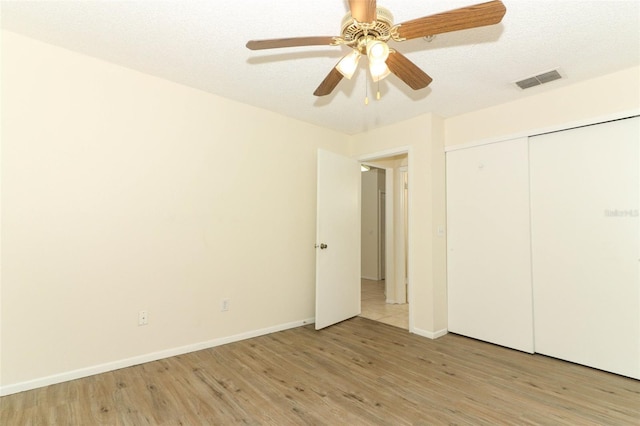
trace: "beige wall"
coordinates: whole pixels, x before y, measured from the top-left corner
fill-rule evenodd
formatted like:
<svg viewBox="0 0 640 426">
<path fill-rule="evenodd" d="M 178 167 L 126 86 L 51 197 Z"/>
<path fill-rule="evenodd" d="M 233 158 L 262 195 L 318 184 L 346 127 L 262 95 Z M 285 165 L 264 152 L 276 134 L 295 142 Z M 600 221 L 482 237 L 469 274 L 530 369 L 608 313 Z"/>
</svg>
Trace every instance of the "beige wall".
<svg viewBox="0 0 640 426">
<path fill-rule="evenodd" d="M 455 145 L 493 139 L 529 136 L 541 130 L 560 128 L 575 124 L 582 124 L 586 120 L 607 118 L 614 114 L 635 110 L 636 115 L 640 106 L 640 67 L 632 68 L 554 90 L 530 96 L 523 92 L 523 99 L 447 119 L 445 123 L 446 139 L 446 146 Z"/>
<path fill-rule="evenodd" d="M 316 148 L 347 152 L 347 136 L 208 94 L 3 31 L 2 46 L 2 140 L 1 369 L 0 384 L 6 386 L 128 358 L 271 327 L 299 323 L 314 316 L 315 268 Z M 139 310 L 148 310 L 150 325 L 139 327 L 137 323 Z M 222 298 L 231 298 L 230 312 L 219 312 Z"/>
<path fill-rule="evenodd" d="M 408 147 L 411 151 L 409 171 L 410 189 L 410 287 L 413 291 L 412 310 L 414 331 L 429 336 L 438 336 L 447 326 L 446 261 L 446 245 L 444 237 L 439 236 L 438 227 L 446 227 L 445 200 L 445 176 L 444 145 L 449 146 L 532 135 L 541 130 L 564 128 L 598 119 L 620 117 L 629 112 L 640 112 L 640 66 L 536 95 L 524 95 L 521 100 L 446 119 L 428 114 L 400 123 L 353 136 L 351 143 L 352 156 L 360 158 L 380 152 L 386 152 Z"/>
<path fill-rule="evenodd" d="M 41 43 L 3 31 L 2 50 L 2 146 L 1 159 L 2 251 L 0 255 L 0 385 L 6 386 L 119 360 L 281 325 L 298 323 L 314 316 L 314 268 L 316 153 L 318 147 L 359 157 L 407 148 L 410 153 L 410 270 L 413 331 L 433 338 L 447 328 L 445 239 L 437 230 L 445 227 L 444 146 L 525 134 L 540 129 L 640 108 L 639 67 L 513 102 L 445 120 L 430 114 L 351 137 L 323 129 Z M 137 313 L 148 309 L 150 325 L 137 327 Z M 220 313 L 221 298 L 231 298 L 231 311 Z"/>
<path fill-rule="evenodd" d="M 411 315 L 409 324 L 413 332 L 434 338 L 446 329 L 446 248 L 444 236 L 437 236 L 437 227 L 445 227 L 444 144 L 443 120 L 436 116 L 429 114 L 396 124 L 353 136 L 351 142 L 351 155 L 357 158 L 367 158 L 378 153 L 388 153 L 398 150 L 409 149 L 409 279 Z"/>
</svg>

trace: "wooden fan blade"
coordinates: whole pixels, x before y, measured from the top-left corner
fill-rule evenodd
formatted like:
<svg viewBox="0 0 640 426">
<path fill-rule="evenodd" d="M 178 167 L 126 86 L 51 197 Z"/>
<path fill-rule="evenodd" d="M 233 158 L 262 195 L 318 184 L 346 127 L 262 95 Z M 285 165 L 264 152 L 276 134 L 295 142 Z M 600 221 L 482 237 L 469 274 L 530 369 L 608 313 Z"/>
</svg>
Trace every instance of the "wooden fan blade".
<svg viewBox="0 0 640 426">
<path fill-rule="evenodd" d="M 410 60 L 400 53 L 396 51 L 392 51 L 387 59 L 386 63 L 390 71 L 397 76 L 404 82 L 414 90 L 418 90 L 427 87 L 432 82 L 432 78 L 429 76 Z"/>
<path fill-rule="evenodd" d="M 377 15 L 376 10 L 376 0 L 349 0 L 349 4 L 352 17 L 359 22 L 364 23 L 369 23 L 375 20 Z"/>
<path fill-rule="evenodd" d="M 454 31 L 496 24 L 501 21 L 506 12 L 506 8 L 501 1 L 497 0 L 461 8 L 412 20 L 401 24 L 398 31 L 399 36 L 406 39 L 411 39 Z"/>
<path fill-rule="evenodd" d="M 314 96 L 322 96 L 329 95 L 335 88 L 342 79 L 343 75 L 334 67 L 320 84 L 314 92 Z"/>
<path fill-rule="evenodd" d="M 246 47 L 252 50 L 257 50 L 290 47 L 304 46 L 319 45 L 331 45 L 335 38 L 330 36 L 318 36 L 314 37 L 281 38 L 277 39 L 253 40 L 247 41 Z"/>
</svg>

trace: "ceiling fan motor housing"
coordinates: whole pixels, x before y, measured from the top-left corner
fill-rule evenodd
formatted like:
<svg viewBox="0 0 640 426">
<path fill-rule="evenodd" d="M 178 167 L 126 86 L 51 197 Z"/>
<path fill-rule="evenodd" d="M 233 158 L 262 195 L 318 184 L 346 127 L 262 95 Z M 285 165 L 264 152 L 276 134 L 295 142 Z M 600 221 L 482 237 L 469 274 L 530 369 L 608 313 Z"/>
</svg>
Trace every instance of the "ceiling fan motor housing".
<svg viewBox="0 0 640 426">
<path fill-rule="evenodd" d="M 381 7 L 377 7 L 376 12 L 376 20 L 371 23 L 362 23 L 355 20 L 350 13 L 346 14 L 342 21 L 341 31 L 342 37 L 347 43 L 356 42 L 364 37 L 371 37 L 386 41 L 391 37 L 391 29 L 393 26 L 393 15 L 388 9 Z"/>
</svg>

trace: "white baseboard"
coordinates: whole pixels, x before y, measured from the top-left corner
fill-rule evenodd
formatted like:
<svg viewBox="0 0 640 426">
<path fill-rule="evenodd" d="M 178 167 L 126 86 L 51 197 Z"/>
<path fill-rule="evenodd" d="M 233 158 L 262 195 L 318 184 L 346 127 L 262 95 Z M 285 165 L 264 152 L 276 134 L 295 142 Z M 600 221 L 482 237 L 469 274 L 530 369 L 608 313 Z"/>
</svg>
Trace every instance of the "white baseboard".
<svg viewBox="0 0 640 426">
<path fill-rule="evenodd" d="M 247 339 L 289 329 L 307 325 L 315 322 L 315 318 L 310 318 L 247 332 L 236 335 L 214 339 L 209 341 L 201 342 L 133 357 L 84 368 L 35 379 L 23 382 L 0 387 L 0 396 L 4 396 L 68 381 L 103 373 L 183 354 L 210 348 Z"/>
<path fill-rule="evenodd" d="M 448 329 L 444 329 L 433 332 L 419 329 L 414 327 L 414 328 L 411 333 L 417 334 L 417 335 L 431 339 L 436 339 L 445 335 L 448 333 Z"/>
</svg>

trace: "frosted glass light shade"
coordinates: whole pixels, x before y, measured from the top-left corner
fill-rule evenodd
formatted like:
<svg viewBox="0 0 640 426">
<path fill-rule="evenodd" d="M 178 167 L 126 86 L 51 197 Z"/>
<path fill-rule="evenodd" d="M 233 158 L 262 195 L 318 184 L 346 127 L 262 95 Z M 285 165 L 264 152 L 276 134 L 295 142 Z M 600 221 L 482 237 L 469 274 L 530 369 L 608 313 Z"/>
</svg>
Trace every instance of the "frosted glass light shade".
<svg viewBox="0 0 640 426">
<path fill-rule="evenodd" d="M 366 49 L 368 58 L 370 62 L 385 62 L 389 55 L 389 49 L 388 45 L 384 42 L 379 40 L 374 40 L 367 43 Z"/>
<path fill-rule="evenodd" d="M 354 50 L 341 59 L 336 67 L 336 68 L 342 75 L 348 79 L 351 79 L 357 67 L 361 55 L 358 51 L 354 49 Z"/>
<path fill-rule="evenodd" d="M 377 82 L 387 77 L 390 73 L 389 69 L 385 62 L 370 62 L 369 65 L 370 72 L 373 82 Z"/>
</svg>

